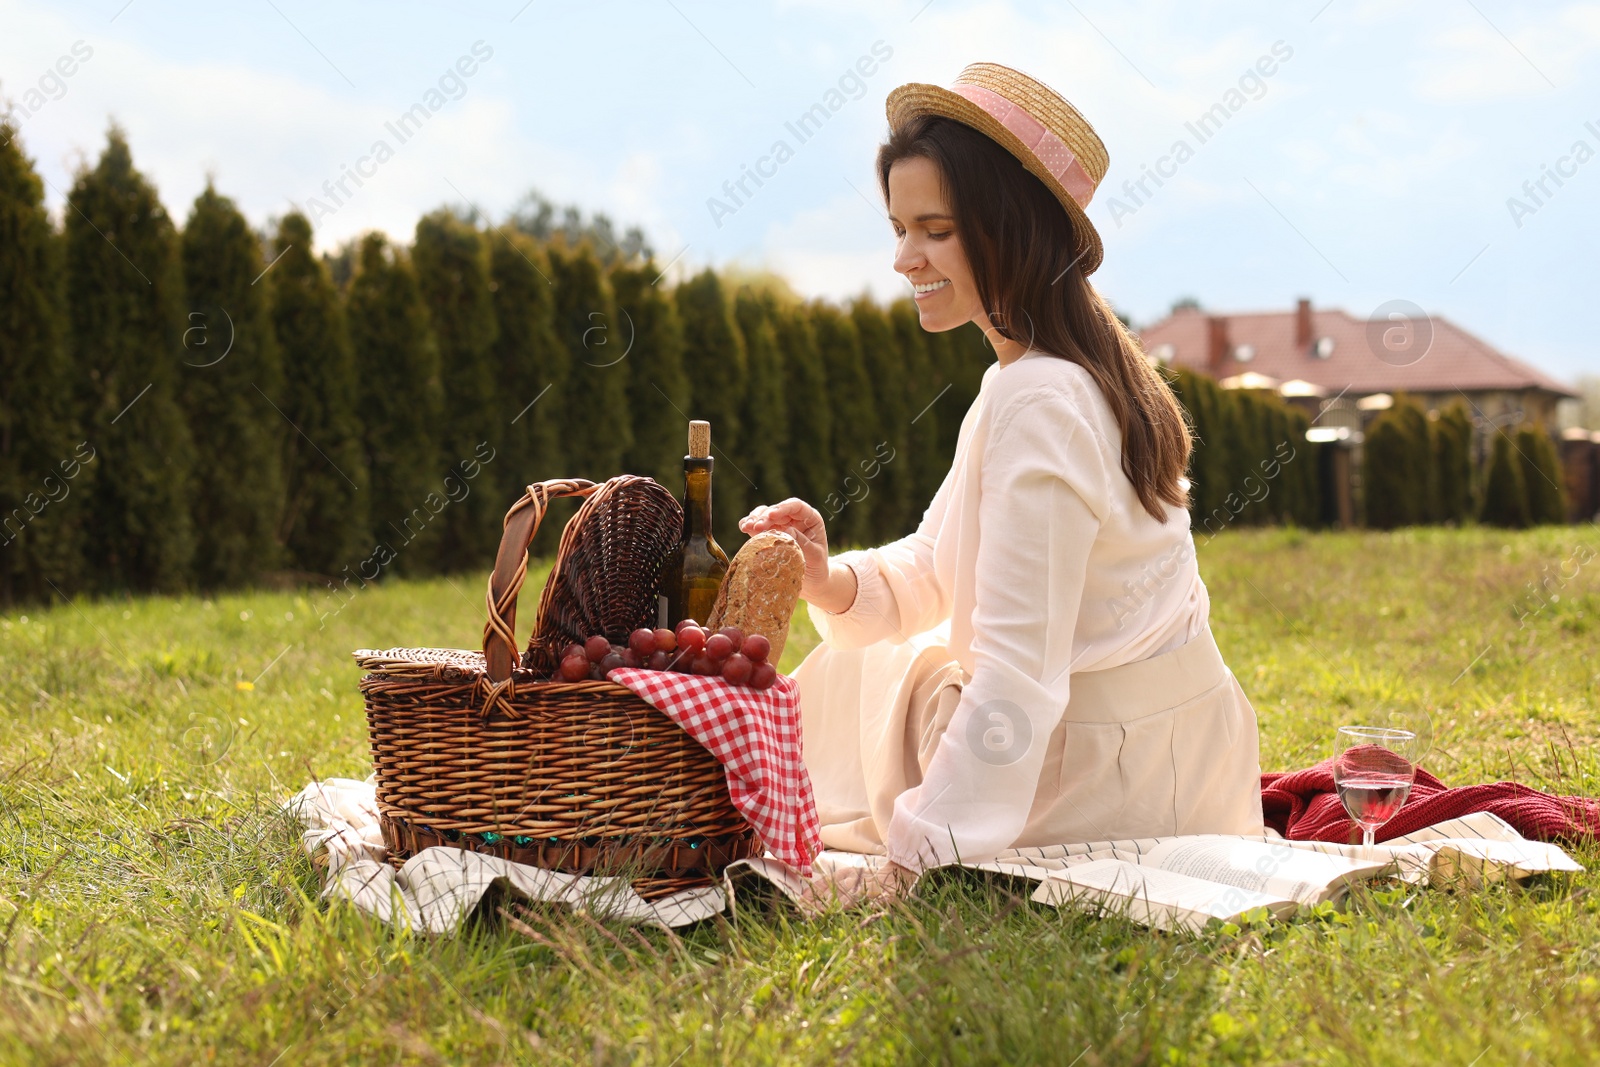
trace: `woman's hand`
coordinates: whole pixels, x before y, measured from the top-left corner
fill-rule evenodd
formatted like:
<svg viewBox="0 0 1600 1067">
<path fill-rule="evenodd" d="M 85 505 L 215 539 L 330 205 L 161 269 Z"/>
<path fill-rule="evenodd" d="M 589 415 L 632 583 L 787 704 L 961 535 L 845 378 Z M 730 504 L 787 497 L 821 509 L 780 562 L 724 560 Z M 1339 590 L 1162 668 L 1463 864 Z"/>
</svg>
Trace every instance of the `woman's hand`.
<svg viewBox="0 0 1600 1067">
<path fill-rule="evenodd" d="M 836 567 L 830 564 L 824 519 L 816 509 L 802 500 L 792 497 L 774 505 L 757 507 L 739 522 L 740 529 L 750 535 L 773 529 L 791 535 L 802 550 L 805 571 L 800 592 L 802 598 L 826 611 L 837 613 L 845 611 L 853 604 L 856 594 L 856 575 L 851 567 L 841 564 Z"/>
<path fill-rule="evenodd" d="M 801 549 L 805 562 L 805 576 L 802 590 L 821 590 L 827 583 L 830 575 L 828 547 L 824 519 L 815 508 L 794 496 L 776 504 L 758 506 L 738 523 L 740 530 L 750 536 L 767 530 L 777 530 L 792 535 Z"/>
<path fill-rule="evenodd" d="M 865 904 L 885 904 L 907 896 L 917 877 L 915 873 L 892 861 L 878 868 L 860 867 L 842 867 L 828 875 L 819 875 L 807 880 L 802 890 L 799 906 L 804 916 L 815 917 L 834 907 L 846 909 Z"/>
</svg>

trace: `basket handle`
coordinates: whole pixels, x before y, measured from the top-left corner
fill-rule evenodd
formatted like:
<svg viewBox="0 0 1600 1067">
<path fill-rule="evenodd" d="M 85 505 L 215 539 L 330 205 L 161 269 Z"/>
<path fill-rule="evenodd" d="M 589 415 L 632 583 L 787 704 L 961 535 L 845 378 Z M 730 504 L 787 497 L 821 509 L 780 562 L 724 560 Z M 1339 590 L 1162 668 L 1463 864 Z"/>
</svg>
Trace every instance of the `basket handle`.
<svg viewBox="0 0 1600 1067">
<path fill-rule="evenodd" d="M 487 619 L 483 637 L 483 648 L 489 681 L 501 684 L 510 678 L 517 656 L 515 630 L 517 599 L 526 574 L 528 549 L 552 499 L 570 496 L 590 496 L 600 484 L 584 479 L 554 479 L 528 485 L 525 494 L 514 503 L 505 515 L 502 538 L 486 593 Z"/>
</svg>

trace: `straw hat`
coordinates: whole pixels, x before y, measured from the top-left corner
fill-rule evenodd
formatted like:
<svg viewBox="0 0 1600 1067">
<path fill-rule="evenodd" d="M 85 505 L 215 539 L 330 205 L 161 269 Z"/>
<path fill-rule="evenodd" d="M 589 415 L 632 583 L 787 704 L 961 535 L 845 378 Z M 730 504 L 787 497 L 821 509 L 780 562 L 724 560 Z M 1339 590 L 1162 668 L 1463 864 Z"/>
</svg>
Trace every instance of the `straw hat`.
<svg viewBox="0 0 1600 1067">
<path fill-rule="evenodd" d="M 885 106 L 891 127 L 926 113 L 950 118 L 980 130 L 1013 154 L 1056 195 L 1075 225 L 1077 262 L 1086 275 L 1100 266 L 1103 245 L 1085 209 L 1110 164 L 1106 148 L 1088 121 L 1053 89 L 1018 71 L 996 63 L 976 62 L 967 65 L 948 88 L 924 83 L 907 83 L 890 91 Z"/>
</svg>

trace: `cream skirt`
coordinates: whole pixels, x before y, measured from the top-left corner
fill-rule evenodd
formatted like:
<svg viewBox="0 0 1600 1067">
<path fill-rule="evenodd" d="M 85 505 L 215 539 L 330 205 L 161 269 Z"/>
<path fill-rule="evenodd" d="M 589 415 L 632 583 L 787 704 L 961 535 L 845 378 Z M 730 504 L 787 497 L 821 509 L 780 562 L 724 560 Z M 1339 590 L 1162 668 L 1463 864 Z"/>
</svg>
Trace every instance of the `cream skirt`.
<svg viewBox="0 0 1600 1067">
<path fill-rule="evenodd" d="M 1028 819 L 1012 848 L 1202 833 L 1259 834 L 1263 831 L 1256 713 L 1223 661 L 1208 627 L 1187 645 L 1143 661 L 1072 676 L 1066 715 L 1052 735 Z M 841 650 L 823 641 L 792 672 L 801 692 L 804 756 L 819 810 L 823 845 L 832 849 L 880 855 L 896 796 L 919 783 L 957 706 L 967 674 L 947 653 L 947 622 L 902 644 L 879 642 L 861 649 Z"/>
</svg>

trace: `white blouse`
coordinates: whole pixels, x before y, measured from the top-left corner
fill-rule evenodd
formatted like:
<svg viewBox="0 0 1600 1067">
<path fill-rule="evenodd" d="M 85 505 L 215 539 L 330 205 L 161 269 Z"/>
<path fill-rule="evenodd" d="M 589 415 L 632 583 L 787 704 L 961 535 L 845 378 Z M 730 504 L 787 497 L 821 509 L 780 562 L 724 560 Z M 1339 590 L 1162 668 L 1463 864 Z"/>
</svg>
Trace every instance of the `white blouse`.
<svg viewBox="0 0 1600 1067">
<path fill-rule="evenodd" d="M 914 533 L 887 545 L 836 554 L 857 576 L 858 592 L 847 610 L 835 614 L 808 604 L 809 615 L 825 642 L 852 649 L 883 640 L 900 642 L 949 620 L 949 652 L 968 674 L 960 701 L 920 784 L 897 797 L 885 842 L 888 858 L 918 870 L 931 847 L 942 862 L 986 860 L 1012 844 L 1023 830 L 1046 754 L 1044 744 L 1030 745 L 1020 760 L 1000 767 L 981 759 L 966 745 L 972 716 L 988 721 L 985 706 L 1022 708 L 1035 739 L 1049 738 L 1068 707 L 1071 674 L 1136 662 L 1181 646 L 1205 629 L 1210 600 L 1199 576 L 1187 510 L 1168 505 L 1165 524 L 1146 512 L 1120 466 L 1121 435 L 1114 416 L 1089 372 L 1069 360 L 1032 350 L 1008 364 L 987 367 L 980 391 L 963 419 L 953 464 Z M 952 782 L 971 783 L 956 794 L 989 798 L 983 805 L 940 802 Z"/>
</svg>

